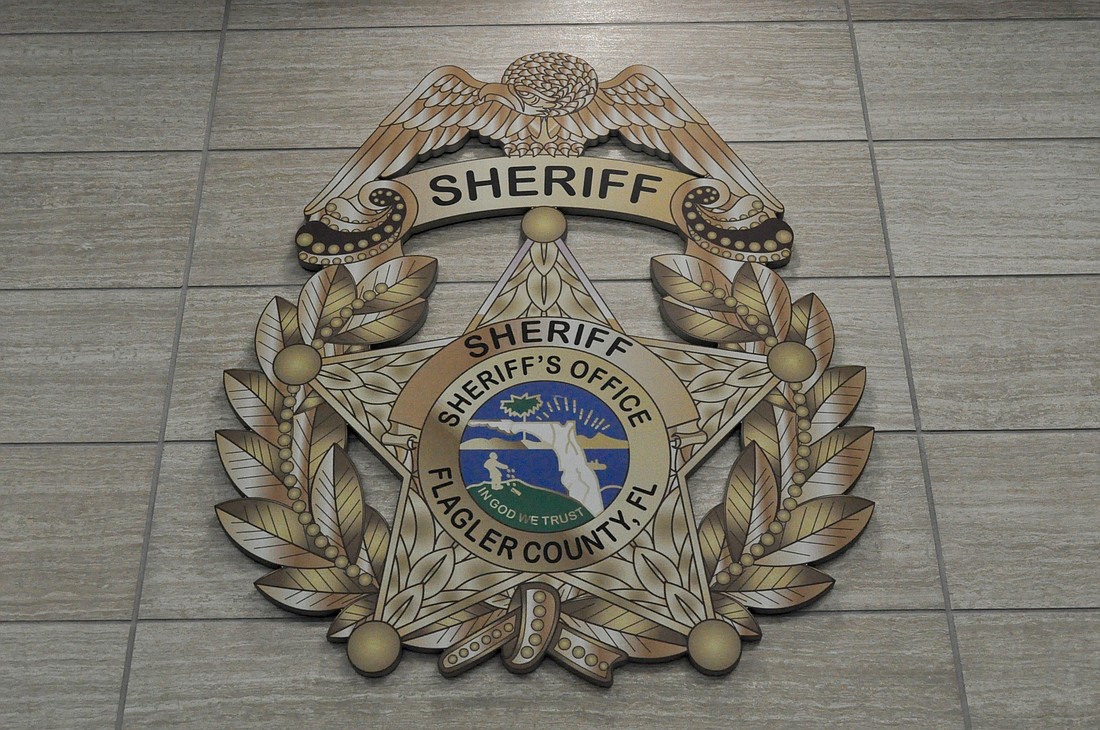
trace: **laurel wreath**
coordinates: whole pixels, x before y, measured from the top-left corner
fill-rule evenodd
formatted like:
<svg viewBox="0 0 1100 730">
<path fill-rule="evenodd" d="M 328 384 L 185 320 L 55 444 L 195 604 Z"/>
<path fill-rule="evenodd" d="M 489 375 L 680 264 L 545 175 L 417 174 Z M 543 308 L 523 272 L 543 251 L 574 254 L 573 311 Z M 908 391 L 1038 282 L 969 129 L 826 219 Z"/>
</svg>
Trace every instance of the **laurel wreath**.
<svg viewBox="0 0 1100 730">
<path fill-rule="evenodd" d="M 365 502 L 358 475 L 346 452 L 347 423 L 304 382 L 298 383 L 278 357 L 292 348 L 308 348 L 324 359 L 398 342 L 414 334 L 423 322 L 436 271 L 435 258 L 402 255 L 379 264 L 369 261 L 325 267 L 307 281 L 296 304 L 276 296 L 265 308 L 256 330 L 256 353 L 262 370 L 226 370 L 225 389 L 230 403 L 247 429 L 217 432 L 221 462 L 241 497 L 216 506 L 217 517 L 233 542 L 252 559 L 276 569 L 254 582 L 260 593 L 284 609 L 308 615 L 335 615 L 327 635 L 333 641 L 347 640 L 356 627 L 374 618 L 383 565 L 395 538 L 394 590 L 381 618 L 399 629 L 427 608 L 464 599 L 500 581 L 438 529 L 423 499 L 412 489 L 399 533 L 393 537 L 385 519 Z M 730 470 L 724 501 L 705 514 L 698 530 L 706 583 L 714 611 L 748 641 L 762 636 L 754 614 L 786 611 L 806 606 L 831 588 L 834 580 L 813 566 L 846 548 L 865 529 L 874 507 L 872 502 L 848 494 L 866 465 L 873 437 L 872 428 L 843 426 L 862 396 L 866 377 L 863 367 L 829 367 L 833 349 L 833 323 L 815 294 L 792 302 L 785 282 L 766 266 L 747 262 L 730 271 L 731 262 L 684 255 L 655 256 L 651 270 L 665 320 L 684 338 L 724 348 L 768 356 L 783 343 L 800 342 L 814 355 L 813 373 L 798 382 L 781 382 L 741 423 L 742 452 Z M 625 581 L 610 572 L 576 571 L 577 576 L 636 604 L 668 607 L 677 623 L 690 627 L 709 617 L 694 585 L 684 585 L 692 555 L 688 527 L 675 501 L 667 498 L 651 524 L 615 559 L 626 562 L 639 581 Z M 603 651 L 609 660 L 673 658 L 686 652 L 686 635 L 597 596 L 565 590 L 560 608 L 561 629 Z M 675 367 L 693 374 L 688 388 L 700 406 L 700 426 L 725 421 L 744 385 L 772 378 L 770 370 L 752 362 L 732 373 L 716 370 L 708 355 L 684 354 Z M 507 590 L 401 637 L 405 644 L 427 649 L 454 648 L 514 610 Z M 392 403 L 402 386 L 383 372 L 349 372 L 347 379 L 325 385 L 354 390 L 373 429 L 385 430 L 384 412 L 372 413 L 370 405 Z M 551 312 L 562 293 L 585 292 L 579 282 L 562 282 L 548 261 L 537 257 L 531 271 L 518 272 L 510 286 L 528 288 L 536 310 Z"/>
<path fill-rule="evenodd" d="M 347 427 L 345 421 L 315 393 L 309 383 L 286 383 L 287 373 L 279 373 L 278 355 L 294 347 L 311 347 L 320 357 L 332 357 L 402 340 L 417 331 L 426 315 L 427 296 L 435 280 L 436 259 L 420 256 L 402 256 L 374 266 L 361 264 L 329 266 L 308 279 L 296 304 L 276 296 L 265 309 L 256 328 L 256 352 L 262 371 L 228 370 L 224 377 L 226 394 L 233 409 L 249 430 L 218 431 L 217 445 L 224 468 L 242 497 L 218 505 L 215 511 L 226 533 L 250 558 L 277 568 L 254 583 L 263 595 L 285 609 L 308 615 L 338 614 L 330 629 L 330 638 L 346 637 L 359 622 L 373 614 L 390 536 L 390 527 L 378 512 L 365 503 L 359 477 L 346 452 Z M 390 390 L 396 398 L 397 383 L 371 382 L 374 390 Z"/>
<path fill-rule="evenodd" d="M 698 528 L 705 571 L 716 612 L 736 625 L 743 638 L 758 639 L 761 631 L 750 613 L 784 612 L 802 607 L 819 598 L 834 585 L 833 579 L 812 565 L 828 559 L 851 544 L 868 525 L 874 503 L 848 494 L 865 468 L 874 436 L 872 428 L 843 426 L 862 398 L 866 375 L 864 367 L 829 367 L 834 348 L 833 322 L 818 296 L 811 294 L 792 302 L 785 282 L 773 270 L 752 262 L 738 266 L 730 278 L 726 273 L 727 263 L 683 255 L 655 256 L 651 267 L 654 284 L 664 295 L 660 305 L 666 321 L 683 337 L 727 349 L 767 355 L 784 342 L 802 343 L 813 355 L 812 373 L 797 382 L 783 381 L 741 423 L 742 452 L 730 470 L 724 501 L 708 512 Z M 716 374 L 701 373 L 699 377 L 720 390 L 723 383 L 713 381 Z"/>
</svg>

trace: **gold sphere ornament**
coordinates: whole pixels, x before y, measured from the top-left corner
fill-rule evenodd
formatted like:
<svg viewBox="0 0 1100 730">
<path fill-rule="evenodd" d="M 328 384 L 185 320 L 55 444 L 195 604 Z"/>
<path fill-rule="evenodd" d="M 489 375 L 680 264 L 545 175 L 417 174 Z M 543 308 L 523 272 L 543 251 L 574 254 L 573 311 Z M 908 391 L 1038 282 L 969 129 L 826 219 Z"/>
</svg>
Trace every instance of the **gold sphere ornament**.
<svg viewBox="0 0 1100 730">
<path fill-rule="evenodd" d="M 715 619 L 707 619 L 696 625 L 690 632 L 688 638 L 688 656 L 691 662 L 700 672 L 711 675 L 724 675 L 733 670 L 741 657 L 741 640 L 735 628 L 723 620 Z"/>
<path fill-rule="evenodd" d="M 322 363 L 320 353 L 311 346 L 303 344 L 294 344 L 280 351 L 274 358 L 273 367 L 275 376 L 284 383 L 292 385 L 300 385 L 309 382 L 320 372 Z"/>
<path fill-rule="evenodd" d="M 521 223 L 521 228 L 524 235 L 535 242 L 546 243 L 560 239 L 564 236 L 566 229 L 566 221 L 564 215 L 555 208 L 547 207 L 536 207 L 525 214 Z"/>
<path fill-rule="evenodd" d="M 401 655 L 401 640 L 396 630 L 387 623 L 379 621 L 369 621 L 356 628 L 352 633 L 347 644 L 347 653 L 349 660 L 358 673 L 370 677 L 379 677 L 389 673 L 398 665 Z"/>
<path fill-rule="evenodd" d="M 767 357 L 767 363 L 769 368 L 775 376 L 786 382 L 801 382 L 813 375 L 817 366 L 816 358 L 811 350 L 803 344 L 798 342 L 782 342 L 772 348 Z"/>
</svg>

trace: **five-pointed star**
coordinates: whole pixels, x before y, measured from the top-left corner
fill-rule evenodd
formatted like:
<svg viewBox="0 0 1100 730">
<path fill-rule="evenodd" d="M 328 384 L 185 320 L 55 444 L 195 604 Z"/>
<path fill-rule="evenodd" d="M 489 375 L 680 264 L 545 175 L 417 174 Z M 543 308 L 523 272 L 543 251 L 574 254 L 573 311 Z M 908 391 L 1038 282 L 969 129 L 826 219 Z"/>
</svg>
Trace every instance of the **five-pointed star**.
<svg viewBox="0 0 1100 730">
<path fill-rule="evenodd" d="M 668 490 L 680 498 L 675 506 L 687 527 L 691 556 L 681 580 L 684 589 L 698 600 L 709 617 L 713 613 L 698 557 L 698 535 L 683 481 L 780 381 L 769 369 L 764 355 L 649 339 L 633 338 L 664 363 L 695 406 L 699 418 L 669 437 L 673 460 Z M 418 477 L 414 472 L 416 435 L 395 427 L 389 416 L 403 386 L 441 350 L 457 338 L 448 338 L 423 343 L 327 358 L 315 383 L 318 393 L 350 423 L 377 454 L 404 478 L 395 527 L 401 527 L 410 491 L 418 489 Z M 524 318 L 558 317 L 589 322 L 626 334 L 564 243 L 564 227 L 547 235 L 541 231 L 525 230 L 526 240 L 463 334 L 491 324 Z M 565 586 L 603 598 L 685 634 L 691 627 L 691 619 L 679 615 L 675 606 L 661 611 L 628 600 L 585 576 L 599 571 L 600 563 L 586 569 L 583 575 L 566 572 L 542 573 L 508 572 L 501 581 L 469 598 L 418 615 L 405 630 L 411 631 L 535 577 L 558 580 Z M 384 616 L 386 600 L 403 587 L 384 577 L 378 602 Z M 623 567 L 611 567 L 613 573 L 622 575 Z M 501 571 L 486 562 L 486 571 Z"/>
</svg>

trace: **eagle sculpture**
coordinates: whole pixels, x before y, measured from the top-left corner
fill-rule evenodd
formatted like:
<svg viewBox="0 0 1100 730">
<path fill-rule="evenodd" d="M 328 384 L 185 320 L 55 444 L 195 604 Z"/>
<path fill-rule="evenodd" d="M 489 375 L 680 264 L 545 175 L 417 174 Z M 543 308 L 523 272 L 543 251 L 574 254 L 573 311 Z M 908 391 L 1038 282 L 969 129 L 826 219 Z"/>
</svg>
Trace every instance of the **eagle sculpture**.
<svg viewBox="0 0 1100 730">
<path fill-rule="evenodd" d="M 519 58 L 506 69 L 499 83 L 483 83 L 456 66 L 444 66 L 430 73 L 382 123 L 304 211 L 308 220 L 318 220 L 325 212 L 354 206 L 358 191 L 367 183 L 402 173 L 418 161 L 459 148 L 472 135 L 502 147 L 507 155 L 580 156 L 586 147 L 616 135 L 628 146 L 670 159 L 689 172 L 725 182 L 735 197 L 755 199 L 770 217 L 779 217 L 784 206 L 766 189 L 707 122 L 658 71 L 642 65 L 629 66 L 608 82 L 600 83 L 594 68 L 582 59 L 560 52 L 539 52 Z"/>
</svg>

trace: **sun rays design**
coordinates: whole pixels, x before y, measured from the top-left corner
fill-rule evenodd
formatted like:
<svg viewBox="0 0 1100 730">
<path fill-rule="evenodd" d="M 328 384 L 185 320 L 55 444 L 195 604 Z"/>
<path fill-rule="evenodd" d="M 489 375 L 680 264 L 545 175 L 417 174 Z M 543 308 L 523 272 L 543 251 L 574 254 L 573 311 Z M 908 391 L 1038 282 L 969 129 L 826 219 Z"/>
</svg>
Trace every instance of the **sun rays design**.
<svg viewBox="0 0 1100 730">
<path fill-rule="evenodd" d="M 611 425 L 606 418 L 598 415 L 591 409 L 579 405 L 576 399 L 564 396 L 554 396 L 545 403 L 545 408 L 537 414 L 533 420 L 541 421 L 550 420 L 556 420 L 561 414 L 572 415 L 578 424 L 585 426 L 599 432 L 606 432 Z"/>
</svg>

